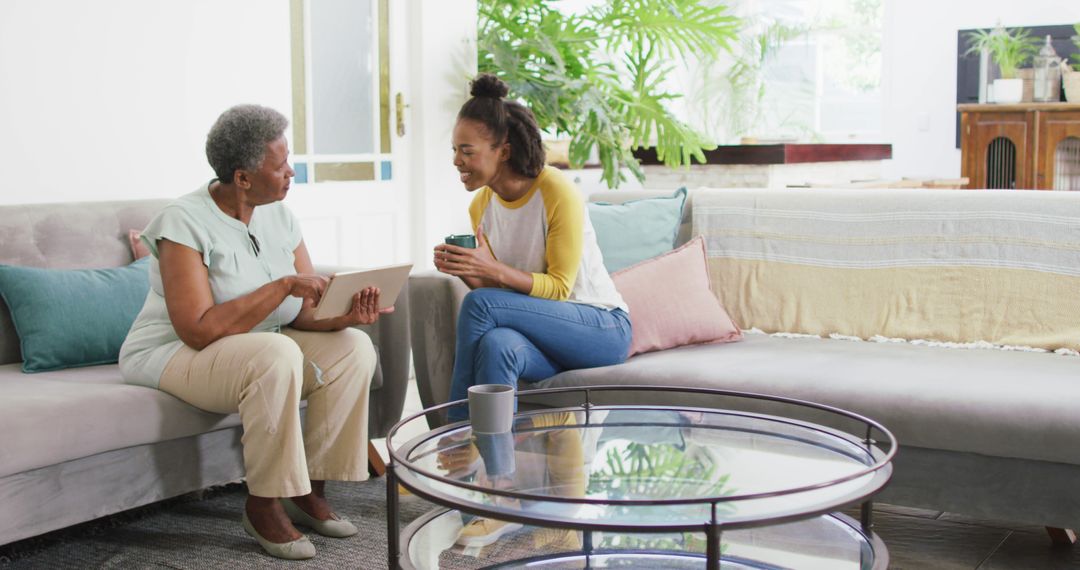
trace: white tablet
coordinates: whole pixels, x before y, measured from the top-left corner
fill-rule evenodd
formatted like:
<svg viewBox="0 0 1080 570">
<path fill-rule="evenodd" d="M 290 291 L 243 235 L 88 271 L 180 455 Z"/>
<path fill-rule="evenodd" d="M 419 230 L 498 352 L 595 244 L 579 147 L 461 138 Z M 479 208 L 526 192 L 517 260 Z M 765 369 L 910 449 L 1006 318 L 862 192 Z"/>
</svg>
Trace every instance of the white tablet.
<svg viewBox="0 0 1080 570">
<path fill-rule="evenodd" d="M 351 309 L 353 296 L 364 289 L 372 286 L 380 288 L 379 308 L 384 309 L 394 305 L 400 291 L 408 278 L 412 263 L 399 264 L 357 271 L 338 273 L 331 277 L 328 285 L 315 309 L 314 319 L 319 320 L 337 317 L 346 313 Z"/>
</svg>

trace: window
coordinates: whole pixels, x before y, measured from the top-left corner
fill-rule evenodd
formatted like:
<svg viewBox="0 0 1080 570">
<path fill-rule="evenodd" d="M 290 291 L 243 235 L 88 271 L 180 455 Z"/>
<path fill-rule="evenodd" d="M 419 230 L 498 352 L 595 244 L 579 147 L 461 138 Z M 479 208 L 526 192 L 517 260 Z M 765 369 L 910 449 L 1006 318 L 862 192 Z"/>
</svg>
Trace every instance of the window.
<svg viewBox="0 0 1080 570">
<path fill-rule="evenodd" d="M 391 157 L 388 32 L 388 0 L 291 0 L 294 167 L 298 183 L 340 181 L 388 180 L 392 177 Z"/>
<path fill-rule="evenodd" d="M 689 110 L 689 122 L 711 134 L 718 143 L 738 143 L 741 136 L 764 140 L 791 140 L 822 142 L 847 142 L 879 139 L 882 131 L 881 60 L 883 0 L 746 0 L 735 4 L 736 12 L 744 18 L 746 27 L 730 59 L 699 69 L 686 104 Z"/>
</svg>

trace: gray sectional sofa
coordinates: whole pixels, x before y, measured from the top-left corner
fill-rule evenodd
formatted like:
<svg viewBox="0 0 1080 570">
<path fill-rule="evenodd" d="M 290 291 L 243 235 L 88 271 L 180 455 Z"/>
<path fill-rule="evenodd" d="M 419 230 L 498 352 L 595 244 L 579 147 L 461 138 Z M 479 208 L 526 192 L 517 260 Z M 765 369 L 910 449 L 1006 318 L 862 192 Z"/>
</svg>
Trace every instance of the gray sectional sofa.
<svg viewBox="0 0 1080 570">
<path fill-rule="evenodd" d="M 714 292 L 744 329 L 759 328 L 763 315 L 778 314 L 797 329 L 809 322 L 825 322 L 817 332 L 777 328 L 748 332 L 741 342 L 681 347 L 634 356 L 618 366 L 564 372 L 544 381 L 520 386 L 525 403 L 528 389 L 609 384 L 703 387 L 780 395 L 837 406 L 881 421 L 900 441 L 893 480 L 878 499 L 890 503 L 1063 528 L 1080 528 L 1080 356 L 1063 349 L 1062 354 L 977 347 L 983 343 L 953 342 L 965 347 L 936 346 L 919 340 L 926 318 L 910 320 L 911 331 L 896 331 L 896 324 L 923 302 L 962 308 L 986 301 L 1004 313 L 1035 311 L 1029 306 L 994 298 L 996 280 L 981 272 L 966 290 L 951 281 L 966 271 L 1006 271 L 1009 279 L 1031 277 L 1030 294 L 1042 312 L 1032 319 L 1051 327 L 1040 334 L 1080 345 L 1080 193 L 903 190 L 865 191 L 699 189 L 691 193 L 679 241 L 704 234 Z M 467 290 L 459 280 L 436 273 L 423 273 L 411 278 L 413 355 L 421 399 L 426 406 L 447 401 L 458 308 Z M 895 246 L 897 259 L 924 258 L 917 272 L 952 265 L 943 290 L 953 297 L 935 299 L 932 285 L 908 289 L 909 297 L 890 301 L 882 318 L 859 330 L 848 330 L 832 313 L 868 302 L 883 286 L 874 269 L 839 260 L 867 244 Z M 838 268 L 846 270 L 829 308 L 815 308 L 826 282 L 767 282 L 771 274 L 754 269 L 742 280 L 731 270 L 755 261 L 779 263 L 783 270 L 799 270 L 804 260 L 829 261 L 817 276 Z M 732 402 L 680 399 L 644 391 L 624 402 L 725 406 Z M 971 322 L 1012 315 L 964 314 L 960 309 L 954 332 L 960 335 Z M 1062 274 L 1050 276 L 1063 287 L 1053 288 L 1040 281 L 1054 269 L 1036 259 L 1050 259 Z M 647 196 L 640 193 L 608 193 L 591 197 L 611 201 Z M 796 227 L 799 212 L 813 212 L 817 219 L 804 228 Z M 791 415 L 791 410 L 763 404 L 751 411 Z M 891 240 L 873 232 L 893 230 L 910 238 Z M 1000 260 L 1012 260 L 1029 269 L 997 268 Z M 1046 236 L 1036 240 L 1020 231 L 1026 224 Z M 790 247 L 804 248 L 798 257 L 782 255 Z M 540 405 L 566 405 L 549 396 Z M 840 233 L 849 221 L 855 236 Z M 765 291 L 750 299 L 746 292 L 758 288 Z"/>
<path fill-rule="evenodd" d="M 240 445 L 241 429 L 238 416 L 203 412 L 161 391 L 123 384 L 117 365 L 111 364 L 29 374 L 20 371 L 20 344 L 6 304 L 0 305 L 0 545 L 195 490 L 242 479 L 244 475 Z M 0 206 L 0 264 L 64 269 L 116 267 L 133 261 L 127 237 L 129 229 L 141 229 L 167 201 L 153 200 Z M 369 415 L 370 437 L 382 437 L 401 416 L 409 373 L 408 294 L 401 295 L 395 313 L 383 317 L 376 325 L 364 327 L 379 351 L 380 364 L 372 385 Z"/>
</svg>

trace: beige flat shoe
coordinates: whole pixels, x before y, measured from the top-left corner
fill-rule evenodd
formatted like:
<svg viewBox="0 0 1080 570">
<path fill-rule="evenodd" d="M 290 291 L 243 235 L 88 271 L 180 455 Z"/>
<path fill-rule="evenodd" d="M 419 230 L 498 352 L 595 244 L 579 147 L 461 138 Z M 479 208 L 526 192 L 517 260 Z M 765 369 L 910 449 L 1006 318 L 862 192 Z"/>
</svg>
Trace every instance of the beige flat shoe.
<svg viewBox="0 0 1080 570">
<path fill-rule="evenodd" d="M 339 517 L 335 514 L 330 515 L 335 518 L 328 520 L 319 520 L 309 515 L 288 498 L 281 498 L 280 501 L 290 519 L 295 523 L 306 526 L 324 536 L 336 538 L 343 538 L 355 535 L 359 532 L 358 528 L 348 520 Z"/>
<path fill-rule="evenodd" d="M 277 543 L 271 542 L 263 538 L 254 528 L 245 512 L 243 516 L 242 522 L 244 530 L 251 536 L 256 539 L 259 544 L 265 552 L 273 557 L 290 560 L 303 560 L 313 558 L 316 554 L 316 550 L 314 546 L 306 536 L 290 542 L 284 543 Z"/>
</svg>

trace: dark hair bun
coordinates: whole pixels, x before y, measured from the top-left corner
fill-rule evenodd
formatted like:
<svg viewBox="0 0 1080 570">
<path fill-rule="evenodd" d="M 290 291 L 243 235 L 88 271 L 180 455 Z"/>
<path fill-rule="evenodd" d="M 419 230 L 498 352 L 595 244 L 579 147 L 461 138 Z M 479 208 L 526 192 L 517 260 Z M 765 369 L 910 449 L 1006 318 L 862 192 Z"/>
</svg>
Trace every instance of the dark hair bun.
<svg viewBox="0 0 1080 570">
<path fill-rule="evenodd" d="M 493 74 L 484 73 L 477 76 L 471 83 L 471 87 L 470 94 L 474 97 L 482 97 L 500 99 L 504 98 L 508 94 L 509 90 L 508 85 Z"/>
</svg>

